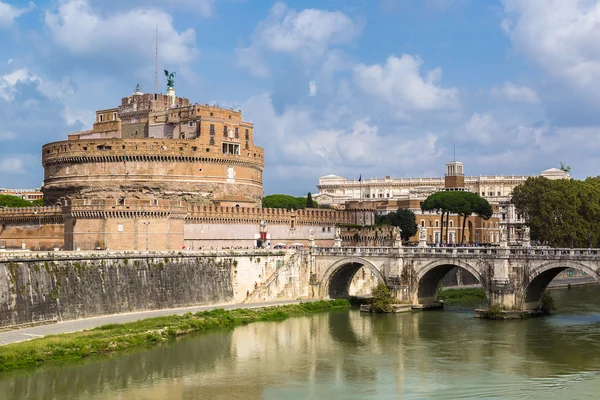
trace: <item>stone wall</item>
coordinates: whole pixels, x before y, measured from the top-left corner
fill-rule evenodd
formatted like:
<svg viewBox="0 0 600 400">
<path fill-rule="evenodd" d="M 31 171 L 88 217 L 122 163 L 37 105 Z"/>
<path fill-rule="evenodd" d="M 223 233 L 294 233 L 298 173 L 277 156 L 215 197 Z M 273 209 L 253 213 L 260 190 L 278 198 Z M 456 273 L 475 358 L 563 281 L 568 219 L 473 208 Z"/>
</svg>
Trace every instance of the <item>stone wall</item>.
<svg viewBox="0 0 600 400">
<path fill-rule="evenodd" d="M 42 161 L 44 168 L 44 197 L 49 205 L 66 198 L 82 199 L 131 197 L 145 199 L 159 199 L 182 200 L 193 203 L 217 203 L 221 201 L 233 202 L 242 206 L 259 206 L 262 198 L 262 173 L 264 165 L 264 154 L 262 148 L 253 146 L 237 155 L 223 153 L 220 142 L 213 145 L 202 143 L 202 140 L 166 139 L 149 138 L 139 139 L 94 139 L 62 141 L 44 145 L 42 151 Z"/>
<path fill-rule="evenodd" d="M 18 258 L 0 260 L 0 326 L 9 326 L 37 322 L 76 319 L 108 314 L 146 310 L 231 302 L 234 297 L 234 279 L 236 267 L 250 269 L 233 262 L 231 257 L 166 255 L 159 257 L 128 257 L 124 255 L 89 255 L 86 259 L 80 258 L 62 259 L 49 257 L 29 260 Z M 244 280 L 249 283 L 236 286 L 241 290 L 250 285 L 253 277 L 250 273 Z"/>
</svg>

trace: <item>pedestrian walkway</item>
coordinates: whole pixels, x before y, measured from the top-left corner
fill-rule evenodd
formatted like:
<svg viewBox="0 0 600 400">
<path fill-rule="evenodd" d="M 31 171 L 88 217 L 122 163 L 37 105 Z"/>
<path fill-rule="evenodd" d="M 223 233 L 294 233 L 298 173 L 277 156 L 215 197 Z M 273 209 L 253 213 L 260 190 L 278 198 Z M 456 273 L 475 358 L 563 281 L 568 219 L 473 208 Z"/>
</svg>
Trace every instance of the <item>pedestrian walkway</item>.
<svg viewBox="0 0 600 400">
<path fill-rule="evenodd" d="M 301 302 L 299 299 L 295 301 L 281 301 L 260 303 L 244 304 L 240 303 L 219 305 L 201 306 L 136 312 L 110 315 L 60 322 L 53 324 L 31 327 L 0 332 L 0 345 L 20 342 L 50 335 L 75 332 L 90 329 L 107 324 L 132 322 L 148 318 L 172 315 L 182 315 L 186 313 L 195 313 L 199 311 L 209 311 L 216 308 L 230 309 L 267 307 L 290 304 L 297 304 Z"/>
</svg>

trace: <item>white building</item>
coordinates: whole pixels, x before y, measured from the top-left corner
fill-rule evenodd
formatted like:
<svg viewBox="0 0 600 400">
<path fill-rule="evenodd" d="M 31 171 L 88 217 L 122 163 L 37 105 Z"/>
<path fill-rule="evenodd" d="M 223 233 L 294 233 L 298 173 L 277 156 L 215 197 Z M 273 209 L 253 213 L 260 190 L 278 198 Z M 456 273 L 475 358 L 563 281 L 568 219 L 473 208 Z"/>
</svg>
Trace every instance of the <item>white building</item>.
<svg viewBox="0 0 600 400">
<path fill-rule="evenodd" d="M 393 177 L 349 180 L 337 175 L 328 175 L 320 177 L 317 185 L 318 193 L 312 197 L 320 204 L 329 205 L 335 208 L 343 208 L 347 201 L 359 201 L 375 202 L 389 200 L 409 200 L 424 199 L 429 195 L 445 188 L 447 176 L 458 174 L 462 175 L 464 170 L 462 162 L 449 162 L 446 166 L 446 175 L 437 177 L 391 178 Z M 516 243 L 520 238 L 520 232 L 524 221 L 517 213 L 514 206 L 510 201 L 512 192 L 515 187 L 525 182 L 531 176 L 523 175 L 481 175 L 479 176 L 464 176 L 464 187 L 468 190 L 479 194 L 492 204 L 497 206 L 495 215 L 507 230 L 508 239 L 510 243 Z M 569 173 L 556 168 L 551 168 L 541 172 L 540 176 L 550 179 L 570 179 Z"/>
</svg>

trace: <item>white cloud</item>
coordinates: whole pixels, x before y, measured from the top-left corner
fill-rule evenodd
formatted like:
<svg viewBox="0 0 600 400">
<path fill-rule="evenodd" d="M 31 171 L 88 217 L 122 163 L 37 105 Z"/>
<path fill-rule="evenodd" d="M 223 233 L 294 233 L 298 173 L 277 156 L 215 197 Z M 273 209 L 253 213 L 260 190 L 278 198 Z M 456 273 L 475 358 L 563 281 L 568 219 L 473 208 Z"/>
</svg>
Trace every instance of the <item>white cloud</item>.
<svg viewBox="0 0 600 400">
<path fill-rule="evenodd" d="M 30 6 L 26 8 L 18 8 L 0 0 L 0 28 L 4 28 L 9 26 L 13 23 L 15 19 L 27 12 L 33 7 L 33 3 L 30 3 Z"/>
<path fill-rule="evenodd" d="M 317 92 L 317 86 L 315 81 L 313 80 L 312 79 L 309 83 L 309 96 L 315 96 Z"/>
<path fill-rule="evenodd" d="M 7 141 L 11 140 L 16 139 L 17 135 L 12 132 L 8 131 L 0 130 L 0 141 Z"/>
<path fill-rule="evenodd" d="M 493 97 L 499 98 L 514 102 L 529 103 L 538 103 L 539 99 L 536 91 L 528 87 L 515 84 L 511 82 L 506 82 L 501 86 L 493 86 L 490 92 Z"/>
<path fill-rule="evenodd" d="M 281 113 L 275 112 L 268 93 L 248 99 L 242 106 L 246 118 L 253 121 L 256 131 L 263 133 L 257 139 L 258 144 L 264 146 L 269 168 L 265 170 L 266 192 L 274 185 L 289 186 L 289 178 L 293 175 L 295 184 L 300 187 L 313 186 L 316 182 L 316 177 L 331 173 L 353 176 L 361 173 L 365 176 L 379 176 L 388 175 L 394 171 L 411 171 L 416 173 L 424 165 L 435 163 L 442 155 L 438 137 L 435 133 L 425 131 L 418 135 L 403 135 L 401 128 L 383 129 L 368 119 L 357 114 L 352 120 L 341 114 L 332 118 L 327 109 L 313 110 L 298 106 L 287 108 Z M 410 153 L 410 157 L 396 156 Z M 382 163 L 382 156 L 387 161 Z"/>
<path fill-rule="evenodd" d="M 17 91 L 16 86 L 18 83 L 33 82 L 37 81 L 37 76 L 30 74 L 26 68 L 21 68 L 10 73 L 0 76 L 0 97 L 4 98 L 7 101 L 12 101 Z"/>
<path fill-rule="evenodd" d="M 25 165 L 22 159 L 17 157 L 10 157 L 6 158 L 2 158 L 0 161 L 0 171 L 13 174 L 23 174 L 26 172 Z"/>
<path fill-rule="evenodd" d="M 261 60 L 266 52 L 291 54 L 307 63 L 322 59 L 330 47 L 348 45 L 358 36 L 362 29 L 362 24 L 353 20 L 345 14 L 339 11 L 330 11 L 315 9 L 305 9 L 299 12 L 289 8 L 283 3 L 277 3 L 270 9 L 268 17 L 257 25 L 250 46 L 236 49 L 238 64 L 250 69 L 250 73 L 259 76 L 268 76 L 268 69 Z M 260 62 L 259 67 L 253 67 L 254 62 Z"/>
<path fill-rule="evenodd" d="M 525 148 L 536 148 L 541 147 L 543 140 L 553 140 L 543 137 L 549 128 L 545 126 L 536 127 L 527 125 L 518 119 L 504 120 L 498 121 L 490 112 L 485 113 L 474 113 L 461 127 L 457 128 L 454 136 L 456 140 L 460 142 L 475 143 L 480 145 L 479 150 L 487 154 L 492 153 L 497 153 L 500 148 L 504 150 L 511 148 L 523 150 Z"/>
<path fill-rule="evenodd" d="M 441 77 L 441 68 L 436 68 L 427 72 L 426 76 L 422 78 L 420 70 L 423 62 L 418 56 L 404 54 L 399 58 L 395 56 L 390 56 L 384 65 L 377 64 L 371 65 L 359 64 L 354 67 L 354 81 L 362 91 L 391 106 L 399 117 L 406 118 L 414 111 L 455 110 L 459 105 L 458 90 L 452 87 L 446 88 L 442 87 L 437 84 Z"/>
<path fill-rule="evenodd" d="M 194 58 L 197 52 L 195 48 L 195 33 L 193 29 L 188 29 L 179 33 L 174 27 L 172 17 L 164 12 L 154 8 L 138 8 L 116 13 L 103 15 L 93 10 L 88 0 L 61 0 L 58 8 L 55 12 L 47 11 L 45 17 L 45 22 L 50 31 L 55 42 L 72 54 L 84 58 L 102 60 L 109 58 L 123 59 L 129 61 L 134 60 L 140 66 L 146 66 L 154 59 L 155 34 L 156 24 L 158 24 L 160 47 L 159 54 L 162 60 L 178 64 L 187 64 Z"/>
<path fill-rule="evenodd" d="M 506 16 L 501 25 L 517 49 L 551 77 L 569 88 L 587 96 L 600 100 L 600 35 L 600 2 L 587 0 L 503 0 Z"/>
</svg>

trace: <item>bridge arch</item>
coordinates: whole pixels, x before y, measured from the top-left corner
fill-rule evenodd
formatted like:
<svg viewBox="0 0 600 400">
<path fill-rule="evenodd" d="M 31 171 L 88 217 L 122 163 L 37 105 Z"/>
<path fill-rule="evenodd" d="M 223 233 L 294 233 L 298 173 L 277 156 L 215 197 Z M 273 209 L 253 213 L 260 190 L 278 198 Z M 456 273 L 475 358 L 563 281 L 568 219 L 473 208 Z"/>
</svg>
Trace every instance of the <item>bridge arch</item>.
<svg viewBox="0 0 600 400">
<path fill-rule="evenodd" d="M 441 281 L 448 272 L 456 267 L 461 268 L 469 272 L 479 281 L 488 297 L 488 292 L 487 283 L 484 276 L 479 269 L 466 262 L 457 259 L 432 261 L 418 270 L 416 275 L 416 289 L 413 296 L 413 300 L 420 304 L 427 304 L 435 301 L 438 288 Z"/>
<path fill-rule="evenodd" d="M 379 282 L 386 282 L 384 277 L 379 268 L 366 259 L 359 257 L 341 259 L 335 262 L 327 269 L 322 278 L 319 293 L 321 298 L 345 298 L 349 297 L 349 290 L 350 284 L 355 274 L 363 267 L 370 270 Z"/>
<path fill-rule="evenodd" d="M 551 261 L 543 264 L 538 267 L 531 270 L 528 275 L 528 279 L 526 279 L 527 285 L 524 289 L 523 298 L 523 309 L 528 310 L 538 309 L 541 305 L 541 298 L 544 291 L 553 279 L 561 272 L 570 268 L 579 270 L 585 272 L 590 276 L 594 277 L 600 283 L 600 278 L 597 271 L 591 267 L 585 264 L 579 262 L 566 260 L 559 260 L 557 261 Z"/>
</svg>

